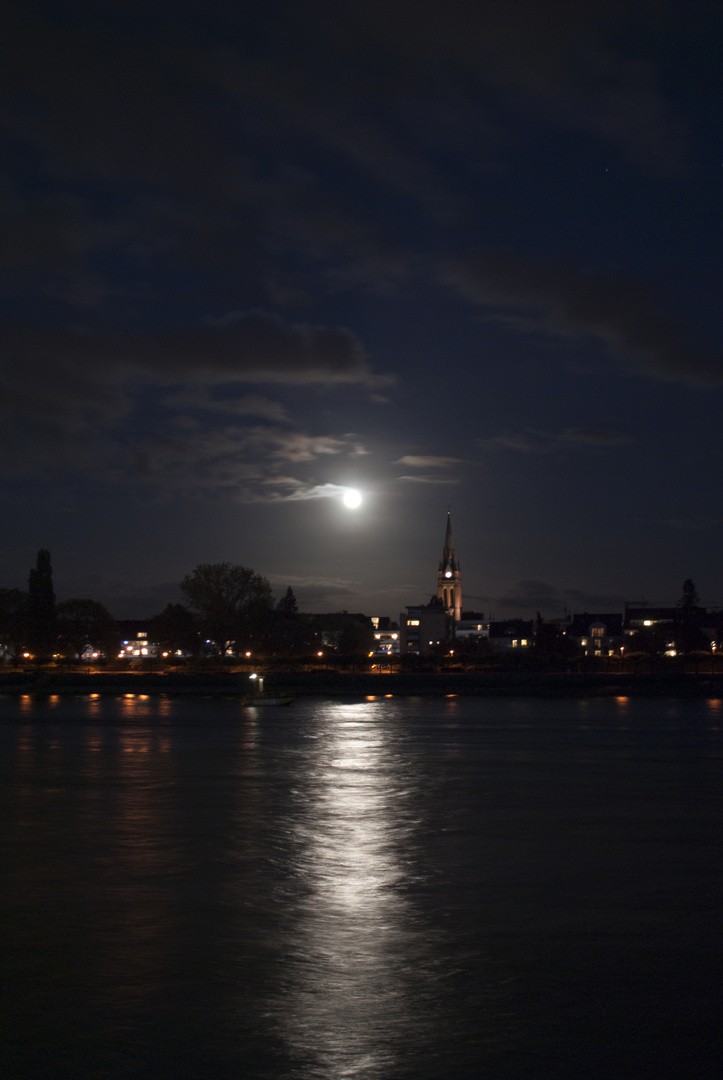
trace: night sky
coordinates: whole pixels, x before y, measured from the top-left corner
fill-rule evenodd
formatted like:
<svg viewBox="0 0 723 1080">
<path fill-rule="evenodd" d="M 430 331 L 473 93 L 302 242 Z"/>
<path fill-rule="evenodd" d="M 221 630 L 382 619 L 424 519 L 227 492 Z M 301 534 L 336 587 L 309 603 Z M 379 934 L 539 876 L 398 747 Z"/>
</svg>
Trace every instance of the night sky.
<svg viewBox="0 0 723 1080">
<path fill-rule="evenodd" d="M 291 584 L 303 610 L 391 615 L 432 595 L 450 508 L 466 605 L 498 618 L 620 609 L 625 600 L 673 603 L 690 576 L 706 606 L 723 605 L 719 476 L 723 443 L 723 246 L 723 10 L 719 3 L 625 0 L 504 0 L 218 3 L 35 3 L 3 4 L 0 270 L 3 282 L 0 587 L 24 587 L 39 548 L 51 549 L 58 598 L 93 597 L 119 617 L 148 617 L 179 597 L 176 583 L 198 563 L 230 561 L 268 576 L 278 599 Z M 365 495 L 357 511 L 341 503 L 347 486 Z"/>
</svg>

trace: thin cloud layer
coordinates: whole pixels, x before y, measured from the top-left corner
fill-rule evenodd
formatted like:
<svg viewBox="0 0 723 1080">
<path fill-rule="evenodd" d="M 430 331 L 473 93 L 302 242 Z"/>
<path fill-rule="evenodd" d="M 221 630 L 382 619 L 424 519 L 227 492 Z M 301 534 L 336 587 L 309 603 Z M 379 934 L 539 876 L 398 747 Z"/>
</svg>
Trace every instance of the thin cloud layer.
<svg viewBox="0 0 723 1080">
<path fill-rule="evenodd" d="M 419 468 L 429 468 L 434 467 L 445 468 L 459 463 L 460 459 L 452 457 L 439 455 L 405 455 L 398 459 L 396 463 Z"/>
<path fill-rule="evenodd" d="M 347 488 L 333 483 L 318 483 L 312 477 L 326 459 L 356 456 L 356 446 L 350 439 L 310 435 L 302 431 L 270 425 L 245 427 L 205 428 L 188 417 L 188 422 L 172 424 L 165 432 L 139 440 L 126 448 L 126 459 L 130 475 L 139 483 L 166 494 L 177 492 L 227 497 L 236 502 L 260 502 L 295 501 L 333 497 L 343 493 Z M 301 475 L 289 475 L 289 467 L 302 470 Z"/>
</svg>

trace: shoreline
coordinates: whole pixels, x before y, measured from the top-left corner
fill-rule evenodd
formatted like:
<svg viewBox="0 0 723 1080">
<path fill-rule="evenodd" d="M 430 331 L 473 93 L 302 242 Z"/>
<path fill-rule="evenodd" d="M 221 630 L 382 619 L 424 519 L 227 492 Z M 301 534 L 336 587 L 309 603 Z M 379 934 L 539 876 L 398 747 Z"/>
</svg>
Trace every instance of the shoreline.
<svg viewBox="0 0 723 1080">
<path fill-rule="evenodd" d="M 461 696 L 605 697 L 616 696 L 653 697 L 723 697 L 723 674 L 639 673 L 626 674 L 549 672 L 421 673 L 380 674 L 324 672 L 271 672 L 264 675 L 266 696 L 316 697 Z M 75 673 L 43 671 L 0 673 L 0 695 L 21 695 L 26 694 L 76 696 L 95 694 L 114 696 L 130 694 L 181 696 L 231 696 L 248 698 L 250 694 L 248 673 L 131 673 L 121 672 Z"/>
</svg>

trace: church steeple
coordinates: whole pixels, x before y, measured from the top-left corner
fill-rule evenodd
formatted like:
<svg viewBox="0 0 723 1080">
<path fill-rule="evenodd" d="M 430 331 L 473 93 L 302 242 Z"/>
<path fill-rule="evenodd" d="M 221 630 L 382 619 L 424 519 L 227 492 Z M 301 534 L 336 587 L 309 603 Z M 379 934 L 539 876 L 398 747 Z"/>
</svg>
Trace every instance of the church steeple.
<svg viewBox="0 0 723 1080">
<path fill-rule="evenodd" d="M 441 601 L 447 613 L 457 622 L 461 619 L 462 604 L 461 573 L 454 546 L 451 523 L 451 514 L 448 512 L 443 552 L 438 571 L 438 585 L 437 596 Z"/>
</svg>

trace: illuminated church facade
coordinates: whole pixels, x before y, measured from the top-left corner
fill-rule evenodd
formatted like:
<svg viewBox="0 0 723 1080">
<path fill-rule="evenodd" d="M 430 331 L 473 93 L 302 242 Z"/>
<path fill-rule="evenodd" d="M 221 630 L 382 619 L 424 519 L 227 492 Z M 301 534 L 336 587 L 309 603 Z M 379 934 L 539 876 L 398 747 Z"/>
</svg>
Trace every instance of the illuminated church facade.
<svg viewBox="0 0 723 1080">
<path fill-rule="evenodd" d="M 462 617 L 462 595 L 461 572 L 454 545 L 450 516 L 448 513 L 444 545 L 437 576 L 437 594 L 432 596 L 429 603 L 408 606 L 406 612 L 400 615 L 399 629 L 400 651 L 404 654 L 429 655 L 441 647 L 446 648 L 455 638 L 455 626 L 459 624 Z"/>
<path fill-rule="evenodd" d="M 448 512 L 443 551 L 438 570 L 437 597 L 445 611 L 456 623 L 462 619 L 462 587 L 460 566 L 456 555 L 453 538 L 451 522 L 451 516 Z"/>
</svg>

